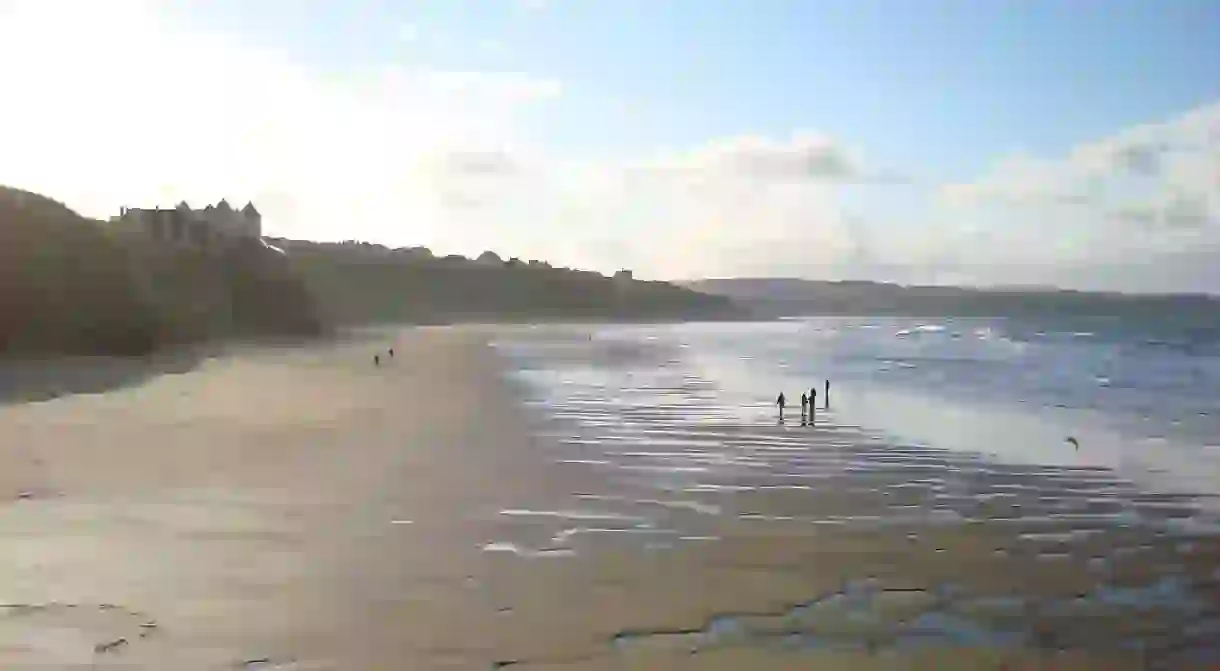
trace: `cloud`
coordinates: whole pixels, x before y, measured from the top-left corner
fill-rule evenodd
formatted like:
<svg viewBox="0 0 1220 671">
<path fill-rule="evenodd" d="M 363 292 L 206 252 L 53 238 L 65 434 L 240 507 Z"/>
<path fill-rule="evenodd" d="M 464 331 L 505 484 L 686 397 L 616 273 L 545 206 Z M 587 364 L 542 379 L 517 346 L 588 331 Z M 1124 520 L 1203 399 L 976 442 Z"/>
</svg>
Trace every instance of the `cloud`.
<svg viewBox="0 0 1220 671">
<path fill-rule="evenodd" d="M 527 102 L 555 98 L 562 94 L 562 85 L 556 80 L 538 78 L 527 74 L 515 72 L 459 71 L 424 70 L 416 72 L 426 84 L 448 94 L 473 98 L 490 97 L 512 103 Z"/>
<path fill-rule="evenodd" d="M 1183 272 L 1173 266 L 1188 257 L 1197 267 L 1201 250 L 1212 250 L 1214 264 L 1220 267 L 1220 103 L 1211 103 L 1162 121 L 1138 125 L 1077 146 L 1056 157 L 1013 156 L 996 163 L 988 173 L 972 181 L 944 186 L 938 193 L 938 217 L 947 222 L 984 222 L 992 235 L 986 245 L 958 234 L 957 246 L 992 265 L 974 264 L 977 277 L 1035 277 L 1087 287 L 1135 290 L 1142 286 L 1164 290 L 1177 281 L 1179 290 L 1219 290 L 1202 279 L 1218 277 L 1215 273 Z M 1011 261 L 1024 255 L 1024 268 Z"/>
<path fill-rule="evenodd" d="M 332 76 L 304 65 L 288 53 L 251 44 L 232 35 L 198 30 L 160 3 L 123 0 L 101 4 L 55 0 L 9 0 L 0 4 L 0 81 L 5 85 L 0 121 L 0 182 L 44 192 L 92 216 L 107 217 L 124 205 L 254 199 L 261 206 L 271 234 L 320 238 L 357 237 L 461 246 L 472 243 L 449 228 L 432 181 L 421 178 L 419 167 L 456 148 L 511 145 L 520 137 L 521 119 L 563 92 L 557 81 L 521 73 L 458 71 L 387 64 Z"/>
<path fill-rule="evenodd" d="M 870 176 L 856 157 L 840 144 L 824 136 L 810 133 L 798 133 L 784 141 L 758 136 L 740 136 L 714 140 L 691 150 L 660 158 L 647 163 L 642 167 L 678 173 L 730 176 L 770 181 L 812 180 L 852 181 L 872 179 L 883 175 Z"/>
<path fill-rule="evenodd" d="M 1001 160 L 994 165 L 989 173 L 971 182 L 948 184 L 941 187 L 940 194 L 945 203 L 951 205 L 969 205 L 979 202 L 998 202 L 1015 205 L 1085 205 L 1094 201 L 1099 185 L 1091 175 L 1081 170 L 1079 166 L 1067 161 L 1057 161 L 1039 158 L 1024 154 L 1015 154 Z"/>
<path fill-rule="evenodd" d="M 463 175 L 485 176 L 490 175 L 509 175 L 515 173 L 519 167 L 518 160 L 506 151 L 502 150 L 482 151 L 475 151 L 455 150 L 442 155 L 441 158 L 444 163 L 444 168 L 456 174 Z"/>
<path fill-rule="evenodd" d="M 394 245 L 428 245 L 439 253 L 477 254 L 483 250 L 609 271 L 628 266 L 647 278 L 762 274 L 911 281 L 1127 283 L 1201 282 L 1215 273 L 1170 271 L 1186 257 L 1203 269 L 1197 250 L 1220 250 L 1220 104 L 1117 133 L 1052 157 L 1021 155 L 1003 159 L 984 175 L 936 190 L 872 164 L 838 138 L 807 132 L 714 138 L 666 153 L 599 161 L 558 152 L 527 129 L 546 128 L 564 99 L 581 91 L 539 74 L 380 63 L 341 73 L 319 71 L 285 52 L 193 26 L 164 3 L 138 1 L 0 0 L 0 183 L 43 192 L 93 216 L 108 217 L 124 205 L 256 200 L 272 234 L 320 239 L 359 238 Z M 860 214 L 861 201 L 889 202 L 896 197 L 904 206 Z"/>
<path fill-rule="evenodd" d="M 1079 145 L 1057 158 L 1011 157 L 996 164 L 988 174 L 974 181 L 944 186 L 942 196 L 947 203 L 959 205 L 988 201 L 1027 206 L 1065 206 L 1083 209 L 1082 216 L 1123 221 L 1169 226 L 1208 226 L 1220 219 L 1220 203 L 1215 196 L 1220 188 L 1220 104 L 1211 104 L 1159 123 L 1145 124 L 1120 131 L 1108 137 Z"/>
<path fill-rule="evenodd" d="M 1184 132 L 1160 145 L 1135 133 L 1080 147 L 1058 159 L 1014 156 L 972 184 L 976 190 L 958 202 L 908 179 L 871 167 L 840 141 L 807 133 L 784 138 L 745 136 L 720 138 L 661 155 L 617 162 L 557 160 L 494 150 L 460 155 L 454 183 L 465 198 L 452 206 L 468 213 L 460 224 L 490 240 L 512 240 L 508 253 L 519 256 L 537 255 L 606 270 L 630 266 L 646 276 L 672 277 L 770 275 L 887 280 L 912 283 L 1035 284 L 1057 283 L 1084 288 L 1201 290 L 1213 276 L 1191 250 L 1220 249 L 1214 223 L 1216 189 L 1200 191 L 1212 154 Z M 854 191 L 886 201 L 897 183 L 912 197 L 913 207 L 865 217 L 855 214 Z M 1189 257 L 1192 271 L 1173 267 Z M 1141 151 L 1156 153 L 1157 159 L 1137 158 Z"/>
<path fill-rule="evenodd" d="M 69 4 L 34 0 L 9 4 L 0 20 L 0 78 L 12 93 L 0 111 L 0 181 L 51 195 L 92 216 L 107 217 L 124 205 L 256 200 L 271 234 L 325 239 L 360 238 L 395 245 L 425 244 L 442 253 L 475 254 L 490 247 L 503 254 L 608 270 L 632 266 L 644 276 L 690 276 L 758 266 L 771 254 L 788 264 L 829 262 L 844 243 L 834 182 L 865 174 L 856 161 L 835 142 L 807 134 L 784 140 L 761 138 L 713 140 L 668 158 L 691 178 L 670 179 L 657 161 L 590 161 L 550 155 L 533 145 L 523 123 L 565 92 L 559 81 L 523 73 L 452 70 L 383 64 L 332 77 L 309 68 L 285 52 L 256 46 L 228 34 L 201 32 L 155 3 Z M 69 8 L 78 19 L 67 25 L 58 18 Z M 635 169 L 648 163 L 646 178 Z"/>
<path fill-rule="evenodd" d="M 398 40 L 405 43 L 411 43 L 416 41 L 419 39 L 420 33 L 419 28 L 413 24 L 403 24 L 398 28 L 397 35 Z"/>
</svg>

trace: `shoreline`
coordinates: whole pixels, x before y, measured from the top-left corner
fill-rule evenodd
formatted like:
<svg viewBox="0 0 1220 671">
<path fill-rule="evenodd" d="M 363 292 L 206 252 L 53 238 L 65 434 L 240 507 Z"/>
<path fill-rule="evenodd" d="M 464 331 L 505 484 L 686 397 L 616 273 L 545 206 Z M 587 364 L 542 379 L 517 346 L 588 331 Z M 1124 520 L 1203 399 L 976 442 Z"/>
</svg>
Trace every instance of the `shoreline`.
<svg viewBox="0 0 1220 671">
<path fill-rule="evenodd" d="M 267 348 L 306 347 L 317 344 L 340 343 L 363 337 L 365 333 L 392 332 L 421 328 L 452 327 L 480 329 L 503 327 L 539 326 L 642 325 L 657 325 L 771 322 L 778 320 L 745 315 L 723 316 L 712 315 L 659 317 L 597 316 L 590 317 L 523 315 L 518 318 L 502 315 L 468 315 L 441 319 L 412 321 L 396 320 L 341 323 L 330 325 L 324 333 L 310 335 L 288 334 L 250 334 L 225 336 L 209 339 L 164 344 L 146 353 L 135 354 L 83 353 L 67 351 L 23 351 L 0 352 L 0 367 L 18 367 L 80 361 L 142 362 L 170 357 L 196 355 L 205 358 L 231 349 L 263 347 Z"/>
<path fill-rule="evenodd" d="M 453 328 L 483 331 L 504 327 L 546 326 L 550 327 L 602 325 L 661 325 L 699 323 L 747 323 L 757 321 L 754 317 L 625 319 L 608 317 L 570 318 L 547 320 L 524 316 L 519 320 L 480 321 L 476 319 L 460 319 L 413 322 L 396 321 L 338 325 L 321 334 L 309 336 L 269 334 L 227 337 L 188 343 L 167 344 L 147 353 L 136 355 L 29 352 L 0 353 L 0 407 L 13 404 L 42 402 L 75 395 L 103 393 L 140 385 L 162 376 L 188 372 L 207 361 L 240 352 L 253 352 L 315 347 L 333 347 L 363 341 L 376 347 L 376 340 L 389 334 L 412 329 Z"/>
<path fill-rule="evenodd" d="M 1122 432 L 1121 417 L 1093 409 L 1045 407 L 924 390 L 917 386 L 856 379 L 834 381 L 834 411 L 839 420 L 866 427 L 896 442 L 927 444 L 963 453 L 981 453 L 997 460 L 1015 463 L 1106 467 L 1155 491 L 1203 495 L 1220 491 L 1220 460 L 1203 443 L 1169 436 L 1155 440 L 1136 433 Z M 730 379 L 734 390 L 762 416 L 775 413 L 770 400 L 760 395 L 750 397 L 741 390 L 793 388 L 796 375 L 787 372 L 759 373 L 749 370 L 722 369 L 720 380 Z M 1076 451 L 1066 440 L 1069 435 L 1078 439 L 1082 449 Z M 1220 499 L 1210 509 L 1220 513 Z"/>
<path fill-rule="evenodd" d="M 37 403 L 80 394 L 95 394 L 137 386 L 162 376 L 189 372 L 219 353 L 216 347 L 193 347 L 168 348 L 140 356 L 70 355 L 44 355 L 0 358 L 0 407 L 12 404 Z"/>
<path fill-rule="evenodd" d="M 681 650 L 707 638 L 741 642 L 742 635 L 726 635 L 726 628 L 772 647 L 793 633 L 795 615 L 833 603 L 866 598 L 868 584 L 888 599 L 931 599 L 944 583 L 956 582 L 980 600 L 958 605 L 1003 626 L 990 633 L 952 613 L 923 613 L 938 625 L 921 622 L 918 639 L 950 645 L 972 639 L 989 640 L 1014 660 L 1032 656 L 1056 665 L 1054 648 L 1062 645 L 1101 655 L 1097 665 L 1069 668 L 1145 668 L 1120 646 L 1142 635 L 1158 667 L 1190 651 L 1215 657 L 1217 652 L 1177 619 L 1202 604 L 1208 627 L 1220 628 L 1220 611 L 1209 596 L 1220 584 L 1220 556 L 1213 552 L 1218 530 L 1177 529 L 1177 523 L 1199 511 L 1196 497 L 1144 493 L 1099 466 L 1005 464 L 976 452 L 959 452 L 904 443 L 841 422 L 834 412 L 819 415 L 825 423 L 813 429 L 774 425 L 773 409 L 760 408 L 756 422 L 692 400 L 700 386 L 675 369 L 670 378 L 631 375 L 651 369 L 652 357 L 642 356 L 617 373 L 572 380 L 528 355 L 529 368 L 572 384 L 541 383 L 530 403 L 558 417 L 542 424 L 552 435 L 563 478 L 585 483 L 591 470 L 616 481 L 620 494 L 586 491 L 568 526 L 625 525 L 643 515 L 650 526 L 618 533 L 677 545 L 682 556 L 669 569 L 675 582 L 715 546 L 738 548 L 728 567 L 762 571 L 781 586 L 760 604 L 730 603 L 656 627 L 639 627 L 632 640 Z M 555 563 L 568 546 L 552 539 L 573 537 L 561 529 L 531 545 L 518 543 L 520 554 Z M 1134 618 L 1138 608 L 1151 608 L 1166 620 L 1142 633 L 1120 627 L 1122 618 Z M 907 649 L 910 632 L 891 622 L 886 655 Z M 836 624 L 805 622 L 812 632 L 844 627 L 836 618 L 860 614 L 825 612 Z M 856 639 L 857 664 L 871 664 L 868 647 Z M 813 636 L 802 647 L 836 648 L 834 641 Z M 1173 604 L 1154 605 L 1156 590 L 1171 590 Z M 1037 598 L 1014 610 L 1007 602 L 1024 594 Z M 854 594 L 842 593 L 844 581 L 866 585 Z M 1025 609 L 1033 605 L 1046 616 L 1031 619 Z M 1175 635 L 1192 641 L 1175 650 Z M 761 553 L 750 546 L 764 541 L 768 550 Z M 1049 633 L 1032 627 L 1054 622 Z M 764 579 L 752 571 L 745 580 Z"/>
</svg>

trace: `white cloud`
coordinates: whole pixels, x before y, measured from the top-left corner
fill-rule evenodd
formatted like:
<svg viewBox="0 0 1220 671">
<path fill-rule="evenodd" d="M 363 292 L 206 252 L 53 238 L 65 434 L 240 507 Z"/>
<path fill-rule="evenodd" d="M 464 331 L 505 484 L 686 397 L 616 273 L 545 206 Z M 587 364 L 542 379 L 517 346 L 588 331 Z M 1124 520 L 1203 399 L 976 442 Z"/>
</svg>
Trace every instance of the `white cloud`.
<svg viewBox="0 0 1220 671">
<path fill-rule="evenodd" d="M 643 166 L 680 173 L 752 178 L 764 180 L 804 180 L 809 179 L 854 180 L 864 177 L 864 172 L 855 158 L 846 149 L 825 136 L 808 133 L 797 133 L 785 142 L 758 136 L 741 136 L 715 140 L 695 149 L 649 162 Z"/>
<path fill-rule="evenodd" d="M 425 244 L 442 253 L 476 254 L 483 250 L 605 270 L 628 267 L 653 277 L 762 274 L 928 281 L 1019 282 L 1054 281 L 1153 284 L 1189 250 L 1220 250 L 1220 104 L 1120 133 L 1051 158 L 1015 155 L 978 179 L 941 189 L 941 200 L 908 180 L 902 188 L 919 192 L 919 206 L 867 221 L 851 216 L 853 191 L 886 201 L 897 179 L 834 139 L 813 133 L 717 138 L 677 151 L 615 163 L 549 155 L 525 131 L 526 114 L 546 114 L 566 91 L 554 80 L 522 73 L 459 71 L 385 64 L 336 78 L 301 64 L 290 55 L 184 25 L 160 3 L 125 0 L 97 4 L 51 0 L 0 0 L 0 182 L 45 193 L 93 216 L 107 217 L 123 205 L 254 199 L 265 214 L 270 234 L 324 239 L 359 238 L 395 245 Z M 1174 274 L 1183 282 L 1208 275 Z"/>
<path fill-rule="evenodd" d="M 1220 273 L 1182 273 L 1175 267 L 1186 253 L 1197 266 L 1200 249 L 1220 250 L 1220 103 L 1203 106 L 1162 122 L 1142 124 L 1078 146 L 1055 158 L 1017 156 L 998 162 L 987 175 L 970 182 L 945 186 L 940 192 L 940 217 L 949 222 L 985 222 L 987 245 L 960 235 L 956 244 L 984 262 L 975 263 L 975 276 L 1037 278 L 1091 287 L 1113 287 L 1128 290 L 1173 288 L 1166 278 L 1175 278 L 1177 290 L 1220 290 Z"/>
<path fill-rule="evenodd" d="M 473 200 L 500 197 L 500 213 L 514 212 L 506 221 L 529 220 L 534 231 L 560 233 L 549 240 L 534 240 L 536 250 L 561 242 L 564 247 L 549 247 L 551 253 L 562 256 L 566 263 L 586 264 L 603 269 L 632 266 L 646 275 L 673 277 L 757 272 L 766 267 L 828 265 L 849 246 L 837 188 L 833 183 L 796 179 L 769 180 L 747 170 L 726 169 L 718 161 L 672 169 L 673 164 L 660 161 L 629 163 L 549 162 L 539 158 L 506 160 L 502 155 L 479 155 L 475 165 L 483 175 L 493 174 L 507 183 L 496 191 L 464 181 L 464 193 Z M 712 142 L 711 147 L 696 148 L 680 156 L 714 156 L 721 142 Z"/>
<path fill-rule="evenodd" d="M 976 201 L 999 201 L 1014 204 L 1044 204 L 1077 205 L 1087 203 L 1094 197 L 1097 186 L 1091 175 L 1070 162 L 1041 159 L 1025 154 L 1017 154 L 1005 158 L 996 163 L 988 174 L 973 182 L 945 185 L 942 189 L 942 195 L 949 204 L 970 204 Z"/>
<path fill-rule="evenodd" d="M 47 193 L 92 216 L 107 217 L 123 205 L 256 199 L 264 211 L 271 234 L 322 237 L 356 237 L 429 241 L 443 231 L 450 244 L 463 244 L 462 236 L 451 234 L 429 182 L 419 178 L 419 166 L 455 147 L 506 145 L 518 135 L 520 115 L 537 103 L 561 94 L 556 82 L 517 73 L 462 72 L 386 67 L 338 79 L 327 78 L 294 61 L 289 54 L 242 43 L 229 36 L 189 29 L 157 3 L 124 1 L 110 3 L 10 0 L 0 4 L 0 80 L 6 87 L 0 114 L 0 182 Z"/>
<path fill-rule="evenodd" d="M 526 74 L 510 72 L 452 71 L 425 71 L 418 73 L 425 83 L 447 94 L 465 97 L 473 101 L 487 99 L 491 102 L 501 101 L 510 103 L 527 102 L 558 97 L 562 92 L 562 85 L 555 80 L 539 79 Z"/>
<path fill-rule="evenodd" d="M 1077 146 L 1060 158 L 1046 159 L 1023 156 L 1013 157 L 996 164 L 989 174 L 973 182 L 946 186 L 943 191 L 946 201 L 958 205 L 981 201 L 1001 201 L 1017 205 L 1064 205 L 1078 208 L 1078 217 L 1171 227 L 1220 227 L 1220 104 L 1212 104 L 1160 123 L 1146 124 L 1117 132 L 1111 136 Z"/>
<path fill-rule="evenodd" d="M 402 42 L 409 43 L 416 42 L 419 38 L 420 32 L 418 27 L 413 24 L 404 24 L 399 27 L 397 34 L 398 39 Z"/>
<path fill-rule="evenodd" d="M 830 185 L 806 177 L 846 178 L 855 165 L 835 143 L 808 135 L 781 142 L 760 138 L 717 141 L 670 158 L 696 179 L 661 179 L 655 164 L 643 180 L 628 165 L 551 159 L 532 148 L 521 128 L 522 115 L 564 93 L 560 83 L 520 73 L 468 72 L 386 66 L 332 79 L 309 69 L 285 53 L 190 29 L 152 3 L 72 4 L 24 0 L 7 5 L 0 24 L 0 77 L 12 93 L 0 111 L 0 182 L 47 193 L 92 216 L 106 217 L 124 205 L 254 199 L 266 216 L 269 234 L 327 239 L 362 238 L 394 245 L 426 244 L 441 252 L 476 253 L 489 247 L 504 254 L 607 269 L 631 267 L 651 276 L 690 275 L 756 266 L 772 253 L 790 263 L 828 261 L 843 246 L 836 193 Z"/>
</svg>

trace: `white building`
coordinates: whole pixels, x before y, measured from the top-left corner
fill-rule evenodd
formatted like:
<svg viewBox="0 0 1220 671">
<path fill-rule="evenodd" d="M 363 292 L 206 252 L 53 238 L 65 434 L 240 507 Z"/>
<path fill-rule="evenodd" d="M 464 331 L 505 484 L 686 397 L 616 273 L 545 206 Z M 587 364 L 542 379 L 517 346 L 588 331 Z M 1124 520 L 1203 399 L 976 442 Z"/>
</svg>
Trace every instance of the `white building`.
<svg viewBox="0 0 1220 671">
<path fill-rule="evenodd" d="M 233 209 L 223 198 L 216 206 L 210 205 L 201 210 L 193 210 L 184 202 L 172 209 L 122 208 L 118 217 L 113 217 L 111 221 L 129 232 L 143 233 L 155 242 L 204 248 L 222 246 L 242 241 L 262 241 L 262 226 L 261 215 L 250 202 L 240 210 Z"/>
</svg>

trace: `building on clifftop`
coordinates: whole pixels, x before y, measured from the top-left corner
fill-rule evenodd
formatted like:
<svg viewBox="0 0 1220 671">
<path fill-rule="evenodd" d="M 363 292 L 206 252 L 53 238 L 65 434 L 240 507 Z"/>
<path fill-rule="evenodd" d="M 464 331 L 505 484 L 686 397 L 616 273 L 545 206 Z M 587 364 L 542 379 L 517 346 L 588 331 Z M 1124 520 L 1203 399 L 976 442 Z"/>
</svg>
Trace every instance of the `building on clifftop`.
<svg viewBox="0 0 1220 671">
<path fill-rule="evenodd" d="M 185 202 L 181 202 L 174 208 L 121 208 L 119 216 L 110 218 L 112 222 L 128 233 L 140 233 L 157 243 L 204 249 L 227 246 L 243 242 L 262 242 L 262 222 L 261 215 L 251 202 L 240 210 L 233 209 L 223 198 L 217 205 L 209 205 L 201 210 L 194 210 Z"/>
</svg>

